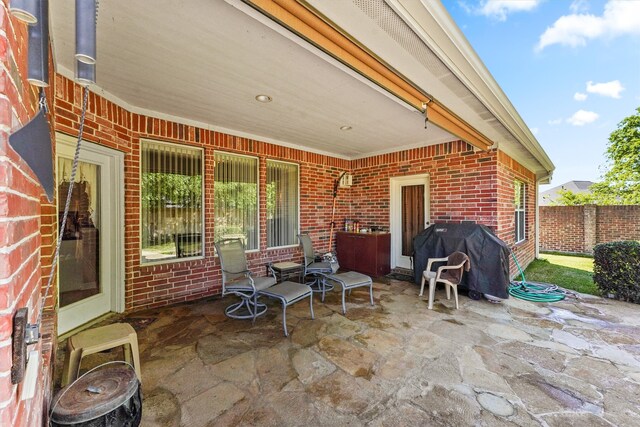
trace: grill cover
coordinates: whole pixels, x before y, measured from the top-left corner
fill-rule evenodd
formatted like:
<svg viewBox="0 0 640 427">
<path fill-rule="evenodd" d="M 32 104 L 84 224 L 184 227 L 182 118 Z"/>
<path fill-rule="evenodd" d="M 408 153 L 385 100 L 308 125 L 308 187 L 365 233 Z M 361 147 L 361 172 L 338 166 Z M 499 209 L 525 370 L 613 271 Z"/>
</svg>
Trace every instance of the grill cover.
<svg viewBox="0 0 640 427">
<path fill-rule="evenodd" d="M 508 298 L 509 274 L 509 257 L 510 251 L 506 244 L 501 240 L 486 226 L 475 224 L 463 224 L 437 223 L 430 226 L 413 238 L 414 258 L 414 270 L 415 282 L 419 284 L 428 259 L 446 257 L 457 250 L 469 255 L 471 266 L 470 271 L 465 274 L 460 286 L 466 288 L 471 292 L 487 294 L 504 299 Z"/>
</svg>

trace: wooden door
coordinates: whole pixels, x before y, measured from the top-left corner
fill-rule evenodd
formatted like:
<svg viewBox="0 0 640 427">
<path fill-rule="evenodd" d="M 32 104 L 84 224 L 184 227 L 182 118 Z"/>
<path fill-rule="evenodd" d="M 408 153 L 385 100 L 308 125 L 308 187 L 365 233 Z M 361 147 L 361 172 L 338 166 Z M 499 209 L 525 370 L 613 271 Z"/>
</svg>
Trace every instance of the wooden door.
<svg viewBox="0 0 640 427">
<path fill-rule="evenodd" d="M 401 214 L 402 246 L 402 256 L 411 256 L 413 252 L 413 246 L 412 241 L 413 237 L 424 230 L 425 222 L 425 184 L 418 185 L 403 185 L 401 193 L 401 202 L 402 210 Z"/>
</svg>

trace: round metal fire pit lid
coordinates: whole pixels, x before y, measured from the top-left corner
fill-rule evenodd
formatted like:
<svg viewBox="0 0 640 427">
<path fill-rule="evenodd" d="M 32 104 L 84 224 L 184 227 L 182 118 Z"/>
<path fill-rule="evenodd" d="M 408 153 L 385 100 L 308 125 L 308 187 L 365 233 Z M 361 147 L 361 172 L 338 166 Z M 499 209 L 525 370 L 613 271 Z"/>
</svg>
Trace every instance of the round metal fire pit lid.
<svg viewBox="0 0 640 427">
<path fill-rule="evenodd" d="M 58 403 L 51 416 L 52 421 L 61 424 L 77 424 L 92 420 L 111 412 L 125 403 L 135 394 L 139 385 L 134 370 L 128 367 L 119 367 L 98 370 L 87 375 L 76 382 L 71 384 L 60 392 L 67 390 Z"/>
</svg>

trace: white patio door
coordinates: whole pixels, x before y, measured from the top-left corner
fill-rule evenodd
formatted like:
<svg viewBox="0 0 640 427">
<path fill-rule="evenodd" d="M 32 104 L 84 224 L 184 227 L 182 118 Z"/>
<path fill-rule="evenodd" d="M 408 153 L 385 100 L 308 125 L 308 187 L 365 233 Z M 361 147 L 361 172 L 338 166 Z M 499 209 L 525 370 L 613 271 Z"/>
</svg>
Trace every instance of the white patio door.
<svg viewBox="0 0 640 427">
<path fill-rule="evenodd" d="M 409 269 L 413 268 L 411 257 L 413 251 L 412 242 L 413 237 L 424 230 L 429 220 L 429 178 L 428 174 L 403 177 L 392 178 L 390 182 L 391 209 L 390 216 L 391 246 L 391 268 L 397 267 Z"/>
<path fill-rule="evenodd" d="M 111 311 L 123 311 L 124 306 L 123 257 L 123 153 L 91 143 L 83 140 L 73 188 L 70 206 L 64 230 L 60 230 L 62 237 L 58 267 L 58 294 L 59 312 L 58 333 L 63 334 L 96 318 Z M 69 186 L 76 140 L 66 135 L 56 134 L 57 152 L 58 228 L 62 223 Z"/>
</svg>

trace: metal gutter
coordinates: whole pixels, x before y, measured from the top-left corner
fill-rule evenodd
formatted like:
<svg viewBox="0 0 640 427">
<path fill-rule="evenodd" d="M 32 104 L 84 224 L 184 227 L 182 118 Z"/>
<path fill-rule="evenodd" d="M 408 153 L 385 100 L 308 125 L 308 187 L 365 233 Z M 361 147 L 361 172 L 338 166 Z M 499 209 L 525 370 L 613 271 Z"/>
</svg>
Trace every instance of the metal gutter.
<svg viewBox="0 0 640 427">
<path fill-rule="evenodd" d="M 550 174 L 555 168 L 551 160 L 534 136 L 506 95 L 502 90 L 439 0 L 384 0 L 423 40 L 438 57 L 496 118 L 522 146 L 530 152 L 539 163 L 542 168 Z"/>
<path fill-rule="evenodd" d="M 289 30 L 317 48 L 363 76 L 426 115 L 430 121 L 459 138 L 483 150 L 487 150 L 494 144 L 491 140 L 437 100 L 415 86 L 411 82 L 358 43 L 328 19 L 303 0 L 240 0 Z"/>
</svg>

